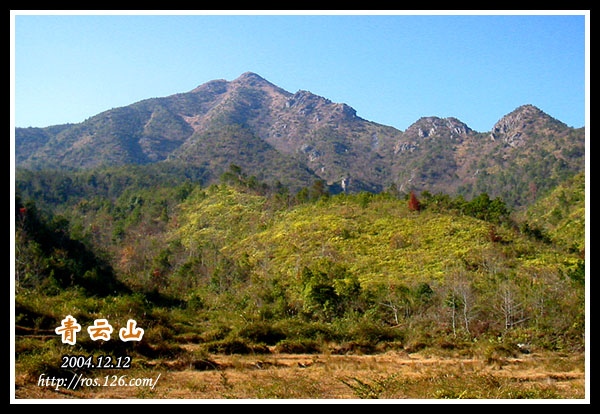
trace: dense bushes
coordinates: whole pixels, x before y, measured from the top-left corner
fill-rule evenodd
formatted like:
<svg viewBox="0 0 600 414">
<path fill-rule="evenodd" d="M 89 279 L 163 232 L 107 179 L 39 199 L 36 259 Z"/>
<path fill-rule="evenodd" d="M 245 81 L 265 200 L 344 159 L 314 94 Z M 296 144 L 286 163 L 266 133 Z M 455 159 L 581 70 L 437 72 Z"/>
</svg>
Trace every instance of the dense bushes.
<svg viewBox="0 0 600 414">
<path fill-rule="evenodd" d="M 434 347 L 450 351 L 461 349 L 465 343 L 506 337 L 519 328 L 530 334 L 526 340 L 557 349 L 581 346 L 583 327 L 583 294 L 585 267 L 578 255 L 512 226 L 506 204 L 483 193 L 469 201 L 444 195 L 419 194 L 419 214 L 411 211 L 406 199 L 392 192 L 329 195 L 323 182 L 305 190 L 306 197 L 290 194 L 281 186 L 259 186 L 237 166 L 231 166 L 221 185 L 204 188 L 187 180 L 173 186 L 150 187 L 151 178 L 141 179 L 141 184 L 117 184 L 106 175 L 83 174 L 63 185 L 101 187 L 109 181 L 117 187 L 101 190 L 90 200 L 71 193 L 64 202 L 46 198 L 44 203 L 55 203 L 54 215 L 43 216 L 32 201 L 24 203 L 17 196 L 16 219 L 17 275 L 20 290 L 17 319 L 25 326 L 49 327 L 70 305 L 80 310 L 82 317 L 110 316 L 119 320 L 130 316 L 146 323 L 150 348 L 142 349 L 148 356 L 172 355 L 185 340 L 202 345 L 210 352 L 316 352 L 334 348 L 338 352 L 376 352 L 387 344 L 413 351 Z M 49 297 L 66 298 L 71 291 L 74 298 L 59 306 Z M 93 295 L 106 295 L 102 301 Z"/>
<path fill-rule="evenodd" d="M 15 272 L 19 287 L 43 288 L 47 293 L 55 292 L 60 289 L 78 286 L 83 288 L 93 295 L 105 295 L 123 292 L 129 290 L 117 280 L 110 264 L 94 253 L 90 248 L 80 241 L 72 239 L 69 234 L 68 223 L 63 217 L 55 217 L 50 221 L 43 218 L 38 211 L 34 203 L 30 201 L 23 205 L 18 194 L 16 200 L 16 230 L 15 241 L 18 254 Z"/>
<path fill-rule="evenodd" d="M 454 210 L 466 215 L 496 224 L 508 221 L 510 213 L 509 209 L 501 198 L 497 198 L 491 199 L 489 195 L 485 192 L 480 194 L 469 201 L 464 200 L 463 196 L 458 196 L 453 198 L 446 194 L 434 194 L 424 191 L 421 195 L 421 208 L 428 208 L 440 211 Z"/>
</svg>

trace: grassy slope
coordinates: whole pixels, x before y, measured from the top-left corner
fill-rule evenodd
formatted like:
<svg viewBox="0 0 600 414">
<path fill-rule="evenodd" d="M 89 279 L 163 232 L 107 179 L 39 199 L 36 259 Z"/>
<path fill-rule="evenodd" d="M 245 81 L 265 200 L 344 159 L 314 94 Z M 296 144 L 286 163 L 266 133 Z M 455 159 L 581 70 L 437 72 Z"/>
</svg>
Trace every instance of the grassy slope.
<svg viewBox="0 0 600 414">
<path fill-rule="evenodd" d="M 565 247 L 579 251 L 583 250 L 585 243 L 585 174 L 582 172 L 561 184 L 531 206 L 527 210 L 522 216 L 533 226 L 541 229 L 550 237 L 552 241 Z"/>
<path fill-rule="evenodd" d="M 299 275 L 298 271 L 323 257 L 342 264 L 363 283 L 380 282 L 404 283 L 410 281 L 429 281 L 443 278 L 454 269 L 465 266 L 476 272 L 486 272 L 492 267 L 524 276 L 533 269 L 539 272 L 554 270 L 573 260 L 558 248 L 532 240 L 507 227 L 495 227 L 495 233 L 502 239 L 494 242 L 490 236 L 491 224 L 471 217 L 445 212 L 423 211 L 419 212 L 409 211 L 406 201 L 377 196 L 365 197 L 340 195 L 319 203 L 301 205 L 289 210 L 268 213 L 262 208 L 265 202 L 264 198 L 241 193 L 235 190 L 215 187 L 203 196 L 190 197 L 182 207 L 174 237 L 178 237 L 188 247 L 209 241 L 221 245 L 223 254 L 238 259 L 244 258 L 259 273 L 278 274 L 291 281 Z"/>
</svg>

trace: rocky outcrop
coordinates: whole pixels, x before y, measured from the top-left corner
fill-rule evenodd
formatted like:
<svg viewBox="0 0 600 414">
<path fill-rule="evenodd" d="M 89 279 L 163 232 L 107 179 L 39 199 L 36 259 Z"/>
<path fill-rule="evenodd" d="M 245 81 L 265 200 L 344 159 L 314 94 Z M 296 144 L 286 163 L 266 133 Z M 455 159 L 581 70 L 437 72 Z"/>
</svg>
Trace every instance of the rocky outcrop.
<svg viewBox="0 0 600 414">
<path fill-rule="evenodd" d="M 472 130 L 468 126 L 468 125 L 453 117 L 446 118 L 432 117 L 422 117 L 416 122 L 409 126 L 405 132 L 404 135 L 411 138 L 416 137 L 422 138 L 435 137 L 449 137 L 455 139 L 466 137 Z"/>
<path fill-rule="evenodd" d="M 454 117 L 443 118 L 431 116 L 432 117 L 423 117 L 407 128 L 402 137 L 395 145 L 394 150 L 395 154 L 411 152 L 411 153 L 421 146 L 423 139 L 427 139 L 431 140 L 440 139 L 450 140 L 452 142 L 459 143 L 473 132 L 468 125 Z"/>
<path fill-rule="evenodd" d="M 523 105 L 501 118 L 493 127 L 489 136 L 493 140 L 501 139 L 506 144 L 512 147 L 520 146 L 528 132 L 548 121 L 552 122 L 555 120 L 533 105 Z"/>
</svg>

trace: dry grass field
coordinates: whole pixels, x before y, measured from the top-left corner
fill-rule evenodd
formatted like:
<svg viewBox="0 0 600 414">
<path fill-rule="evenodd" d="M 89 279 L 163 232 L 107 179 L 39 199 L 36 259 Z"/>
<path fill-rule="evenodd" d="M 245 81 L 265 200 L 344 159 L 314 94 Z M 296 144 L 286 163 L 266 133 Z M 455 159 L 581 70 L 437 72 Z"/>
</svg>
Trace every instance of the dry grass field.
<svg viewBox="0 0 600 414">
<path fill-rule="evenodd" d="M 75 390 L 38 385 L 35 379 L 20 373 L 17 366 L 15 399 L 192 399 L 213 401 L 217 399 L 365 399 L 372 398 L 401 400 L 406 399 L 585 399 L 585 367 L 583 354 L 576 355 L 552 353 L 524 355 L 518 358 L 499 358 L 491 361 L 453 356 L 436 356 L 424 354 L 391 351 L 386 353 L 373 355 L 338 355 L 326 354 L 302 355 L 280 354 L 252 355 L 212 355 L 206 359 L 148 361 L 139 364 L 134 360 L 131 369 L 116 371 L 88 371 L 84 376 L 97 378 L 103 384 L 114 375 L 130 378 L 159 378 L 155 386 L 83 386 Z"/>
</svg>

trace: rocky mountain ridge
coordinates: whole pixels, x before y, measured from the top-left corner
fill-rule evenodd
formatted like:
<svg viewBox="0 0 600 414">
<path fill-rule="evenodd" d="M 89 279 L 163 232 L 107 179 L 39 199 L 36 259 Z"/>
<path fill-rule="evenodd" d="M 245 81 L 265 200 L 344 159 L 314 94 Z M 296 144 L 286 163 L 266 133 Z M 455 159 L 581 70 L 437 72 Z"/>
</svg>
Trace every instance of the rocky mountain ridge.
<svg viewBox="0 0 600 414">
<path fill-rule="evenodd" d="M 203 84 L 190 91 L 161 98 L 153 98 L 103 112 L 77 124 L 39 128 L 17 128 L 15 132 L 16 166 L 27 168 L 93 168 L 101 165 L 146 164 L 165 160 L 187 162 L 205 166 L 215 180 L 232 163 L 238 164 L 249 173 L 268 181 L 310 185 L 312 180 L 321 179 L 346 191 L 381 191 L 393 185 L 403 191 L 409 190 L 459 193 L 469 196 L 480 190 L 503 196 L 526 189 L 525 181 L 536 181 L 537 188 L 545 188 L 582 169 L 584 160 L 584 130 L 568 127 L 532 105 L 523 105 L 500 119 L 489 132 L 477 132 L 456 118 L 422 117 L 404 131 L 360 118 L 350 105 L 335 102 L 307 91 L 288 92 L 252 72 L 247 72 L 232 81 L 214 80 Z M 499 185 L 494 182 L 499 177 L 504 177 Z M 523 203 L 523 199 L 514 199 L 515 204 Z M 526 163 L 533 173 L 525 171 Z"/>
</svg>

